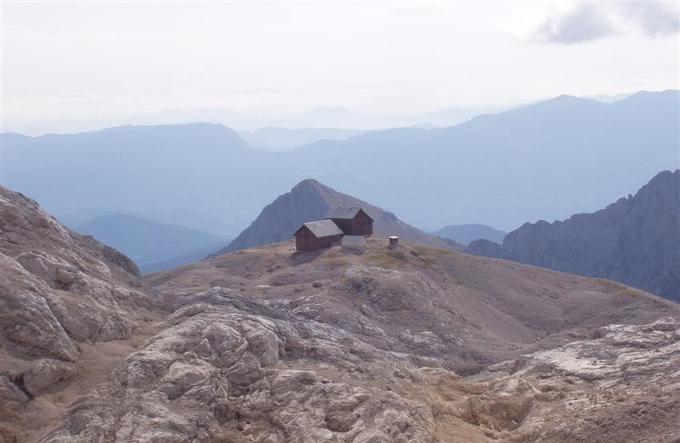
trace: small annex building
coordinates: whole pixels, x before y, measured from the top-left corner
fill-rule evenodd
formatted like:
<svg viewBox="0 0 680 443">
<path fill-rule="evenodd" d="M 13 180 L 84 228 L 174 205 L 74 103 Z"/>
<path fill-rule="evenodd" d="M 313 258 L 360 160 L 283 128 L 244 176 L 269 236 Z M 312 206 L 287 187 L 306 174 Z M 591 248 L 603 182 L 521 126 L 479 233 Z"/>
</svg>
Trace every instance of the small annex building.
<svg viewBox="0 0 680 443">
<path fill-rule="evenodd" d="M 294 234 L 296 241 L 296 249 L 299 251 L 314 251 L 325 248 L 328 248 L 340 241 L 344 233 L 331 219 L 315 221 L 304 223 Z"/>
<path fill-rule="evenodd" d="M 342 230 L 345 235 L 368 236 L 373 235 L 373 224 L 374 220 L 361 208 L 355 207 L 349 207 L 345 208 L 336 208 L 331 210 L 328 215 L 327 218 L 331 220 Z"/>
</svg>

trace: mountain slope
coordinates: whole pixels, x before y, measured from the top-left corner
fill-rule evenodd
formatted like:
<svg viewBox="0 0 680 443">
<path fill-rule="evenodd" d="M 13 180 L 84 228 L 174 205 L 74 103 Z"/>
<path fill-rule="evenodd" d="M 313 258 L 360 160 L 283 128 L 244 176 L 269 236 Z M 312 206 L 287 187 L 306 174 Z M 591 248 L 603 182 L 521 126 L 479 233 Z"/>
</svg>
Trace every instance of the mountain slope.
<svg viewBox="0 0 680 443">
<path fill-rule="evenodd" d="M 182 225 L 208 232 L 228 233 L 228 223 L 235 219 L 230 203 L 226 203 L 219 197 L 227 189 L 231 192 L 245 187 L 240 175 L 257 169 L 260 157 L 267 154 L 252 149 L 234 132 L 220 125 L 198 123 L 182 125 L 145 126 L 126 126 L 79 134 L 51 135 L 23 139 L 14 143 L 3 143 L 6 184 L 38 200 L 50 213 L 69 214 L 85 208 L 107 208 L 109 213 L 143 214 L 164 213 L 165 217 L 151 217 L 165 223 Z M 237 209 L 241 203 L 235 202 L 232 206 Z"/>
<path fill-rule="evenodd" d="M 56 220 L 40 209 L 35 201 L 0 186 L 0 441 L 12 441 L 14 430 L 23 435 L 23 430 L 45 426 L 66 408 L 68 397 L 50 395 L 53 386 L 67 384 L 74 379 L 80 380 L 72 389 L 78 390 L 94 383 L 88 359 L 94 355 L 89 349 L 97 343 L 125 340 L 142 328 L 155 308 L 154 300 L 142 291 L 143 285 L 136 265 L 119 252 L 88 237 L 79 235 L 61 226 Z M 44 395 L 48 406 L 32 399 Z M 10 426 L 8 440 L 3 424 Z"/>
<path fill-rule="evenodd" d="M 464 224 L 462 225 L 449 225 L 442 228 L 434 233 L 435 235 L 458 242 L 464 245 L 467 245 L 471 242 L 478 239 L 484 239 L 501 243 L 506 233 L 486 225 L 476 224 Z"/>
<path fill-rule="evenodd" d="M 382 239 L 370 239 L 365 254 L 347 253 L 338 247 L 308 255 L 291 252 L 292 241 L 230 253 L 140 280 L 132 261 L 98 242 L 66 230 L 29 199 L 0 188 L 0 440 L 86 443 L 93 441 L 180 441 L 449 442 L 588 440 L 601 441 L 670 440 L 678 433 L 680 386 L 677 377 L 680 305 L 618 284 L 403 242 L 398 250 L 389 250 Z"/>
<path fill-rule="evenodd" d="M 336 191 L 312 179 L 308 179 L 299 183 L 289 192 L 280 196 L 273 202 L 264 208 L 261 213 L 246 230 L 245 230 L 224 249 L 220 253 L 288 240 L 301 225 L 306 222 L 325 218 L 331 209 L 347 207 L 362 207 L 374 221 L 374 234 L 380 236 L 397 235 L 407 240 L 440 247 L 451 247 L 447 243 L 437 238 L 424 233 L 404 223 L 393 214 L 382 209 L 350 196 Z"/>
<path fill-rule="evenodd" d="M 398 129 L 371 132 L 340 142 L 321 142 L 291 152 L 290 169 L 301 169 L 328 185 L 341 188 L 350 194 L 361 193 L 363 198 L 394 210 L 404 219 L 419 226 L 441 226 L 452 220 L 478 220 L 505 230 L 513 228 L 528 220 L 565 218 L 574 213 L 599 209 L 617 197 L 641 186 L 657 171 L 677 167 L 677 147 L 680 143 L 680 93 L 674 90 L 655 93 L 639 93 L 612 104 L 566 96 L 492 115 L 483 115 L 453 127 L 432 130 Z"/>
<path fill-rule="evenodd" d="M 601 210 L 591 214 L 578 214 L 566 220 L 549 223 L 542 221 L 532 224 L 526 224 L 506 236 L 501 247 L 493 249 L 488 243 L 478 242 L 470 245 L 468 250 L 473 253 L 497 256 L 567 272 L 589 276 L 604 277 L 647 290 L 680 302 L 680 170 L 661 172 L 633 196 L 623 198 Z"/>
<path fill-rule="evenodd" d="M 174 303 L 184 305 L 172 322 L 186 330 L 189 319 L 215 318 L 242 332 L 230 315 L 219 317 L 217 307 L 246 310 L 266 319 L 267 339 L 247 341 L 263 368 L 252 376 L 237 400 L 226 401 L 237 419 L 226 419 L 230 430 L 250 422 L 229 436 L 238 442 L 260 433 L 286 440 L 304 439 L 298 426 L 290 424 L 291 417 L 303 415 L 315 441 L 353 440 L 426 442 L 438 437 L 442 442 L 541 441 L 541 434 L 561 435 L 567 440 L 598 434 L 603 442 L 612 436 L 663 436 L 678 418 L 677 401 L 678 387 L 666 375 L 672 373 L 680 335 L 669 333 L 677 321 L 641 328 L 622 336 L 617 330 L 607 331 L 597 325 L 647 323 L 661 316 L 678 317 L 679 305 L 611 282 L 583 278 L 504 261 L 474 257 L 454 251 L 422 247 L 405 242 L 398 251 L 389 251 L 382 240 L 370 239 L 366 253 L 359 255 L 334 248 L 310 255 L 291 253 L 293 241 L 224 254 L 194 265 L 152 276 L 148 283 Z M 635 420 L 637 428 L 606 425 L 621 420 L 645 396 L 636 393 L 637 387 L 647 386 L 644 376 L 629 373 L 632 387 L 615 381 L 621 370 L 612 362 L 606 343 L 623 348 L 644 337 L 647 330 L 649 346 L 670 357 L 661 365 L 649 365 L 655 355 L 652 350 L 637 354 L 664 391 L 659 398 L 664 404 L 653 423 Z M 586 365 L 576 376 L 551 361 L 577 346 L 587 349 L 591 356 L 604 349 L 597 362 L 603 375 L 596 387 Z M 606 412 L 615 408 L 615 413 L 591 413 L 599 419 L 586 431 L 577 426 L 582 416 L 568 403 L 573 400 L 595 402 Z M 182 359 L 173 349 L 191 348 L 201 337 L 181 345 L 168 337 L 159 341 L 155 349 Z M 249 393 L 254 389 L 276 405 L 265 419 L 254 413 L 260 403 Z M 124 416 L 135 403 L 136 388 L 127 388 L 120 411 L 113 411 L 114 416 Z M 370 391 L 368 398 L 339 405 L 335 395 L 347 397 Z M 557 348 L 591 337 L 607 337 L 600 342 Z M 220 364 L 212 361 L 201 378 L 204 385 Z M 202 400 L 191 394 L 183 403 L 188 408 Z M 318 414 L 313 419 L 303 412 L 313 403 Z M 101 407 L 87 415 L 109 414 L 109 408 Z M 555 411 L 570 411 L 570 421 L 566 422 Z M 90 419 L 89 432 L 97 432 L 96 420 Z M 273 346 L 281 360 L 271 360 Z M 162 389 L 164 377 L 152 383 Z M 167 419 L 161 429 L 173 430 Z M 551 386 L 559 386 L 560 392 L 550 393 Z M 543 355 L 541 351 L 555 349 L 554 354 Z M 213 306 L 190 307 L 207 302 Z M 477 377 L 460 377 L 477 372 Z"/>
<path fill-rule="evenodd" d="M 135 261 L 143 272 L 148 272 L 148 266 L 152 267 L 154 271 L 169 269 L 162 266 L 165 261 L 168 265 L 175 263 L 175 259 L 182 256 L 203 258 L 197 252 L 207 251 L 203 256 L 228 243 L 225 239 L 182 226 L 165 224 L 126 214 L 112 214 L 98 217 L 79 226 L 76 230 L 83 234 L 93 236 L 98 240 L 119 250 Z M 181 265 L 188 264 L 192 261 L 180 260 Z"/>
<path fill-rule="evenodd" d="M 249 148 L 236 134 L 221 126 L 208 124 L 147 127 L 125 127 L 91 133 L 24 138 L 2 135 L 6 185 L 37 199 L 54 214 L 69 214 L 81 208 L 106 208 L 116 213 L 140 214 L 166 223 L 182 225 L 232 238 L 244 229 L 280 189 L 289 189 L 305 177 L 313 177 L 330 186 L 397 212 L 403 220 L 421 227 L 440 227 L 454 220 L 476 220 L 504 230 L 513 229 L 528 220 L 563 219 L 575 213 L 597 210 L 632 189 L 637 189 L 658 171 L 677 167 L 677 147 L 680 143 L 680 98 L 677 91 L 639 93 L 611 104 L 566 96 L 493 115 L 483 115 L 453 127 L 428 130 L 408 128 L 374 131 L 340 141 L 322 141 L 285 153 L 269 153 Z M 162 211 L 167 215 L 162 218 L 151 214 Z"/>
</svg>

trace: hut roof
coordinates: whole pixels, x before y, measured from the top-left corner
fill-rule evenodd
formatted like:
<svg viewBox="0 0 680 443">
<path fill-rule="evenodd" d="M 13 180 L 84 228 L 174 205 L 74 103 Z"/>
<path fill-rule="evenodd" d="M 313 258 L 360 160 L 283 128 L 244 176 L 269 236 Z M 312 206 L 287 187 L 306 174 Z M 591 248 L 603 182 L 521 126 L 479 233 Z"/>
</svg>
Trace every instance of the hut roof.
<svg viewBox="0 0 680 443">
<path fill-rule="evenodd" d="M 334 219 L 353 219 L 357 216 L 359 212 L 363 212 L 369 219 L 373 220 L 362 208 L 356 207 L 340 207 L 338 208 L 334 208 L 329 211 L 327 218 Z"/>
<path fill-rule="evenodd" d="M 331 220 L 319 220 L 321 221 L 316 221 L 304 223 L 295 233 L 294 235 L 298 233 L 305 226 L 315 237 L 320 238 L 339 235 L 343 235 L 343 231 Z"/>
</svg>

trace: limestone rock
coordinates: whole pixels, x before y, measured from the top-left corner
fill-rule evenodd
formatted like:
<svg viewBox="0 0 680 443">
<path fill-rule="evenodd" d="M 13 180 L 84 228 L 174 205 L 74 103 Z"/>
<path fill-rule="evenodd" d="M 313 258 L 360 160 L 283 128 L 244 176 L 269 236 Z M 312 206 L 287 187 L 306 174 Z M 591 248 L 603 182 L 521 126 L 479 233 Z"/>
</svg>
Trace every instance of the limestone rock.
<svg viewBox="0 0 680 443">
<path fill-rule="evenodd" d="M 9 340 L 23 352 L 33 355 L 47 355 L 68 361 L 76 361 L 78 353 L 77 346 L 67 333 L 50 308 L 45 296 L 52 290 L 40 280 L 27 272 L 13 259 L 0 253 L 0 333 Z"/>
<path fill-rule="evenodd" d="M 511 259 L 560 271 L 610 279 L 651 292 L 676 301 L 680 301 L 680 209 L 680 170 L 661 172 L 633 196 L 622 198 L 602 210 L 589 214 L 577 214 L 566 220 L 549 223 L 543 220 L 533 224 L 527 223 L 506 235 L 501 246 L 487 241 L 473 242 L 467 250 L 473 254 Z"/>
<path fill-rule="evenodd" d="M 28 395 L 23 391 L 13 382 L 6 376 L 0 374 L 0 398 L 5 402 L 16 402 L 23 403 L 29 401 Z"/>
<path fill-rule="evenodd" d="M 77 372 L 74 364 L 51 359 L 39 359 L 31 364 L 30 369 L 23 374 L 23 379 L 25 387 L 34 397 L 58 383 L 73 378 Z"/>
</svg>

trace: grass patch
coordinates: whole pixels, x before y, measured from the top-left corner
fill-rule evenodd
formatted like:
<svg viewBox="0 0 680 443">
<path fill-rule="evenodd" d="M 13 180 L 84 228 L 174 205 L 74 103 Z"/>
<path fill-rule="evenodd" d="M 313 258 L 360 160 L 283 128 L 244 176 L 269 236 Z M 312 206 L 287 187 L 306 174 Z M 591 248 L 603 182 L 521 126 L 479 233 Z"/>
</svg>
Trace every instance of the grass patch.
<svg viewBox="0 0 680 443">
<path fill-rule="evenodd" d="M 387 251 L 379 253 L 372 254 L 366 257 L 367 261 L 369 261 L 374 264 L 383 267 L 392 267 L 397 265 L 400 263 L 408 263 L 408 259 L 406 255 L 403 251 L 399 250 L 387 250 Z"/>
<path fill-rule="evenodd" d="M 349 260 L 343 257 L 327 257 L 329 258 L 324 258 L 321 262 L 322 265 L 328 268 L 334 269 L 335 268 L 342 267 L 346 266 L 350 264 Z"/>
<path fill-rule="evenodd" d="M 619 293 L 622 295 L 632 297 L 637 297 L 641 295 L 641 292 L 635 289 L 631 288 L 625 288 Z"/>
<path fill-rule="evenodd" d="M 420 247 L 414 247 L 410 252 L 410 254 L 418 258 L 427 266 L 431 265 L 434 261 L 428 257 L 427 254 L 430 251 L 426 248 Z"/>
</svg>

